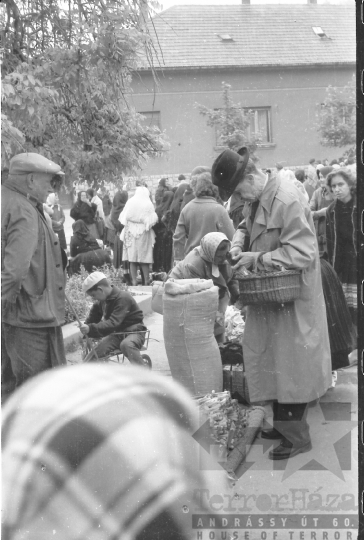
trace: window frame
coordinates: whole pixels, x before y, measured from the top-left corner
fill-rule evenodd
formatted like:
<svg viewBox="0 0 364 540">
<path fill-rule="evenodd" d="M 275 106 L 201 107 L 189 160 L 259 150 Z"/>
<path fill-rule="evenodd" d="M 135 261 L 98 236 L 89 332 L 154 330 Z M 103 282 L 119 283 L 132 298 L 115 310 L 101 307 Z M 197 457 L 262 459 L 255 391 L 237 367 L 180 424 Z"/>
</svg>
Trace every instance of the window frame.
<svg viewBox="0 0 364 540">
<path fill-rule="evenodd" d="M 145 118 L 144 122 L 142 119 L 143 124 L 146 127 L 157 127 L 161 132 L 161 111 L 159 110 L 154 110 L 150 111 L 144 111 L 137 113 L 145 117 Z M 148 118 L 152 119 L 153 121 L 153 116 L 158 119 L 158 123 L 154 123 L 148 122 Z M 147 115 L 152 115 L 150 116 L 145 116 Z"/>
<path fill-rule="evenodd" d="M 264 110 L 267 112 L 267 116 L 268 124 L 267 126 L 268 130 L 268 140 L 261 142 L 257 144 L 258 148 L 271 147 L 276 145 L 273 138 L 272 121 L 272 106 L 266 106 L 242 107 L 237 109 L 243 110 L 244 112 Z M 219 150 L 220 149 L 224 148 L 224 146 L 220 144 L 218 130 L 217 126 L 215 126 L 215 149 Z M 221 110 L 221 106 L 220 108 L 214 108 L 215 112 Z"/>
</svg>

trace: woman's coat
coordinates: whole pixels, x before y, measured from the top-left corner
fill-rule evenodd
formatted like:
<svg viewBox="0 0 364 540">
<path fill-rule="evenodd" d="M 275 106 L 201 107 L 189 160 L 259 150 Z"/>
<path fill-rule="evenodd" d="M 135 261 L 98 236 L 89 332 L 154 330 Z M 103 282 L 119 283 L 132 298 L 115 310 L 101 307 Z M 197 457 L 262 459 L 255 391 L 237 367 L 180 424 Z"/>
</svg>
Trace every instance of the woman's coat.
<svg viewBox="0 0 364 540">
<path fill-rule="evenodd" d="M 331 362 L 325 304 L 322 287 L 319 257 L 314 225 L 309 207 L 295 186 L 288 181 L 273 178 L 268 181 L 263 191 L 253 225 L 250 218 L 250 205 L 246 204 L 244 211 L 244 220 L 234 236 L 232 247 L 239 246 L 245 251 L 258 252 L 265 252 L 262 259 L 266 269 L 270 270 L 282 266 L 287 269 L 302 269 L 301 297 L 294 302 L 286 304 L 267 304 L 260 306 L 248 306 L 243 343 L 244 359 L 251 401 L 278 400 L 279 403 L 306 403 L 312 401 L 325 394 L 331 383 Z"/>
</svg>

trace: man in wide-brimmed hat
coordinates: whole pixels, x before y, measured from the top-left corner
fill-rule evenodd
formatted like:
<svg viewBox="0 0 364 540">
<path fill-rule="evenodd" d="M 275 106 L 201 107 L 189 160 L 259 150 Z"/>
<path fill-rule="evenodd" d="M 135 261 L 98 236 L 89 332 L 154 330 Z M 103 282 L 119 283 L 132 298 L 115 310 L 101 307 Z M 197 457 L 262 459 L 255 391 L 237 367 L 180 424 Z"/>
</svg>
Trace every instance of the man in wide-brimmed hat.
<svg viewBox="0 0 364 540">
<path fill-rule="evenodd" d="M 219 187 L 221 197 L 226 200 L 233 194 L 238 194 L 246 203 L 243 212 L 244 218 L 233 238 L 231 253 L 236 268 L 242 266 L 251 270 L 277 271 L 295 269 L 301 270 L 301 294 L 297 301 L 285 304 L 248 305 L 243 345 L 245 365 L 251 402 L 273 402 L 273 429 L 262 431 L 262 438 L 281 439 L 281 444 L 269 453 L 271 459 L 285 459 L 312 448 L 306 416 L 309 403 L 324 395 L 331 383 L 331 363 L 326 314 L 321 279 L 317 242 L 310 210 L 304 197 L 292 182 L 267 175 L 249 158 L 248 150 L 244 147 L 237 152 L 228 149 L 218 156 L 212 167 L 213 182 Z"/>
<path fill-rule="evenodd" d="M 58 237 L 53 231 L 44 214 L 43 205 L 48 195 L 59 188 L 64 174 L 59 165 L 41 155 L 34 153 L 24 153 L 14 156 L 10 161 L 9 175 L 2 187 L 2 312 L 3 334 L 2 367 L 2 390 L 5 397 L 29 378 L 51 367 L 66 363 L 61 326 L 64 321 L 65 289 L 64 267 L 67 261 L 61 250 Z"/>
</svg>

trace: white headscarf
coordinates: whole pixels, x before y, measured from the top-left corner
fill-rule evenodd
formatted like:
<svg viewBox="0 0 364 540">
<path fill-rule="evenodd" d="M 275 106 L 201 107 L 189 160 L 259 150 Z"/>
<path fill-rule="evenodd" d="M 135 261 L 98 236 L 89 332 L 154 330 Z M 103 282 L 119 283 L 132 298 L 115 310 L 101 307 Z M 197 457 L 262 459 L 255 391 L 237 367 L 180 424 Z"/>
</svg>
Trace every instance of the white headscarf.
<svg viewBox="0 0 364 540">
<path fill-rule="evenodd" d="M 141 231 L 140 234 L 145 231 L 147 231 L 158 221 L 158 217 L 155 211 L 154 206 L 149 196 L 149 191 L 144 185 L 136 188 L 134 196 L 129 199 L 119 217 L 119 220 L 122 225 L 138 224 L 137 229 Z"/>
<path fill-rule="evenodd" d="M 55 193 L 50 193 L 48 196 L 46 201 L 47 205 L 51 206 L 51 207 L 55 205 L 56 203 L 55 197 Z"/>
<path fill-rule="evenodd" d="M 227 237 L 224 233 L 217 232 L 213 232 L 205 235 L 201 240 L 199 250 L 200 256 L 206 261 L 212 263 L 212 274 L 214 277 L 218 277 L 220 273 L 218 266 L 214 262 L 216 252 L 219 246 L 223 241 L 227 241 L 231 246 L 231 243 Z"/>
</svg>

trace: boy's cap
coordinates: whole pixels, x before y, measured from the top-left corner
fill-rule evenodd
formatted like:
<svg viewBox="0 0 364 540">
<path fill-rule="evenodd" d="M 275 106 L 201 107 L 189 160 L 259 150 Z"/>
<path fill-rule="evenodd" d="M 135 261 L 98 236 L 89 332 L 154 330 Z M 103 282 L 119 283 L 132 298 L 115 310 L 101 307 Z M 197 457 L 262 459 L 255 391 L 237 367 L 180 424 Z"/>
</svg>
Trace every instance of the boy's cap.
<svg viewBox="0 0 364 540">
<path fill-rule="evenodd" d="M 14 156 L 10 161 L 10 165 L 9 174 L 14 176 L 27 174 L 34 173 L 46 173 L 54 175 L 56 174 L 60 175 L 64 175 L 64 173 L 59 165 L 52 161 L 39 154 L 35 153 L 22 153 Z"/>
<path fill-rule="evenodd" d="M 90 289 L 96 285 L 102 280 L 108 278 L 101 272 L 97 272 L 97 271 L 92 273 L 87 277 L 83 283 L 82 288 L 84 293 L 85 293 Z"/>
</svg>

